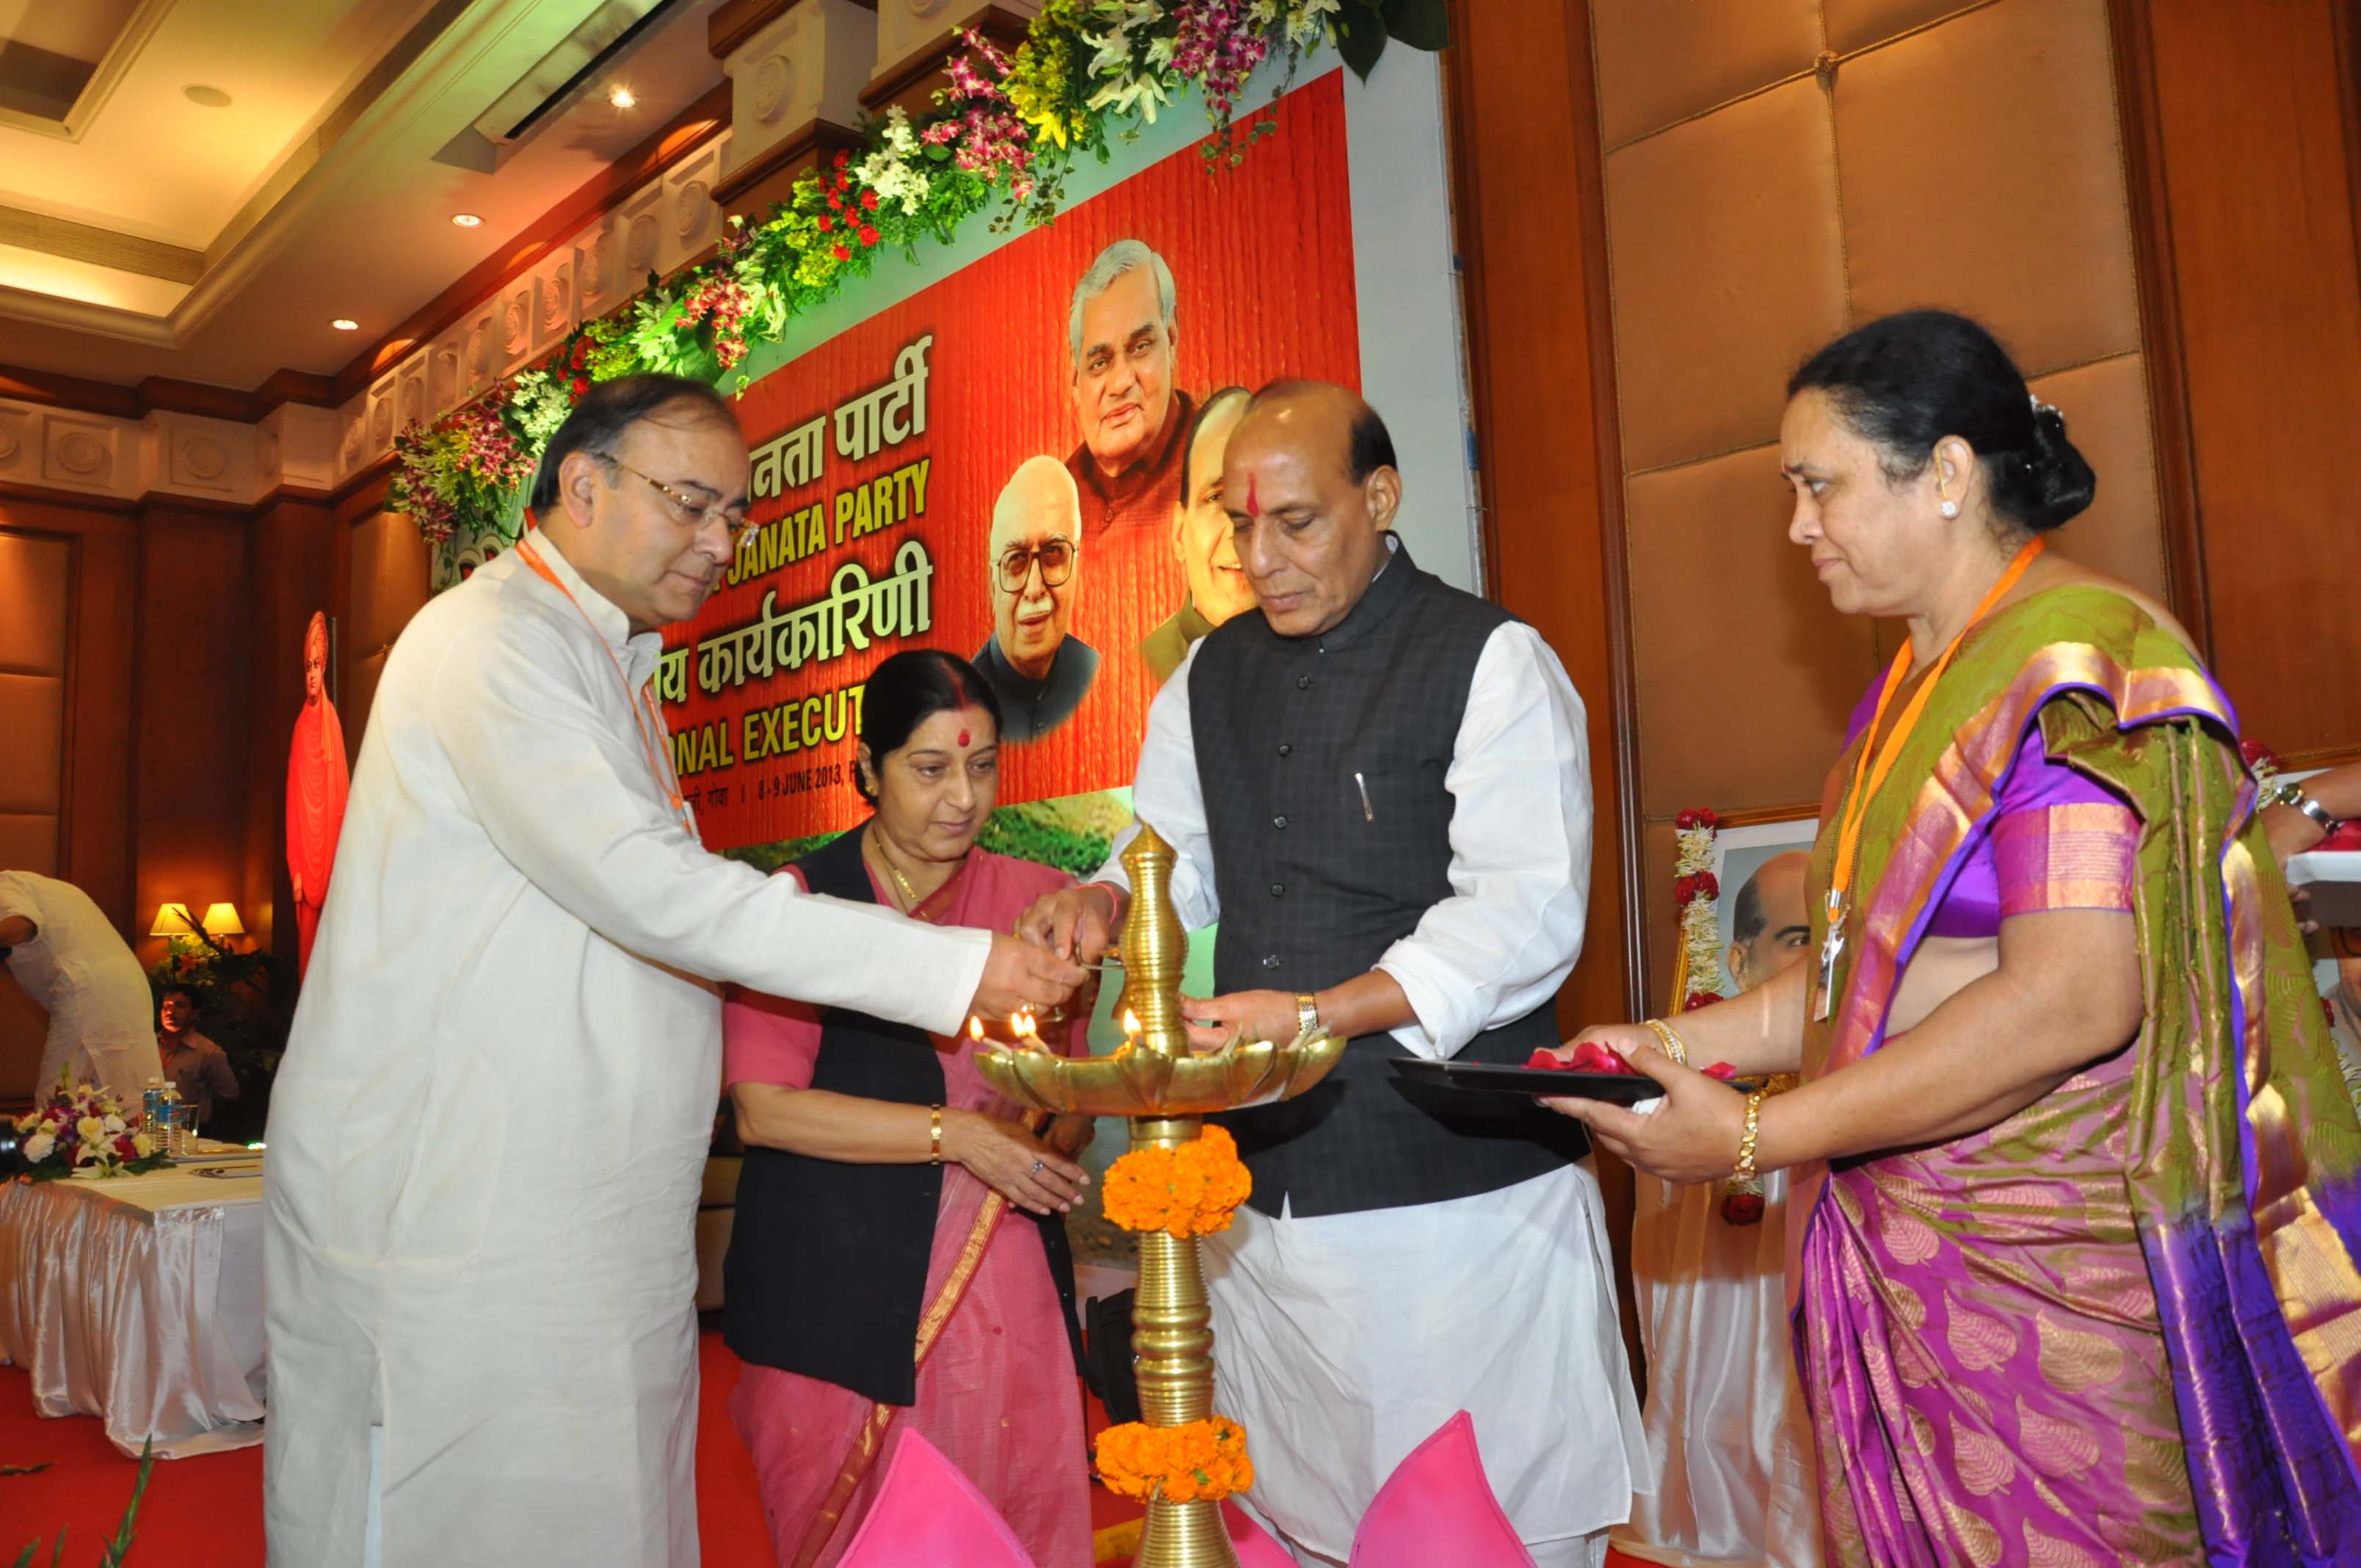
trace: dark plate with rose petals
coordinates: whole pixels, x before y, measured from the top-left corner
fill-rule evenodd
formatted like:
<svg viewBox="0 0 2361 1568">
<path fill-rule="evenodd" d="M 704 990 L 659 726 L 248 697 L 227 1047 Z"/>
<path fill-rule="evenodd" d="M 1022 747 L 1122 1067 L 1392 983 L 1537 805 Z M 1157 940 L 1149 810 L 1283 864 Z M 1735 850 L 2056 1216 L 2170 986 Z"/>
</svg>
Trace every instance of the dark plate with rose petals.
<svg viewBox="0 0 2361 1568">
<path fill-rule="evenodd" d="M 1396 1072 L 1411 1081 L 1466 1091 L 1579 1097 L 1624 1105 L 1661 1096 L 1663 1090 L 1652 1080 L 1639 1074 L 1615 1074 L 1549 1069 L 1477 1062 L 1438 1061 L 1414 1057 L 1389 1058 Z"/>
</svg>

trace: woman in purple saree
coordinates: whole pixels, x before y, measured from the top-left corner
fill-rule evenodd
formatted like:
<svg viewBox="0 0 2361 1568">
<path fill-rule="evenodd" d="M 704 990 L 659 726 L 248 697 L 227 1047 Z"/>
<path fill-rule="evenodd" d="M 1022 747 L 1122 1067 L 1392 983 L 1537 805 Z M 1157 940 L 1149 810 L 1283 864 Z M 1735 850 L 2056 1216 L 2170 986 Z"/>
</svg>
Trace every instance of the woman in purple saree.
<svg viewBox="0 0 2361 1568">
<path fill-rule="evenodd" d="M 1910 641 L 1863 700 L 1829 784 L 1810 871 L 1816 959 L 1747 996 L 1664 1023 L 1590 1029 L 1667 1088 L 1648 1115 L 1587 1101 L 1555 1101 L 1615 1153 L 1669 1180 L 1719 1179 L 1743 1164 L 1795 1168 L 1787 1252 L 1795 1345 L 1819 1452 L 1828 1560 L 1841 1564 L 2361 1564 L 2361 1135 L 2324 1036 L 2297 928 L 2236 748 L 2236 717 L 2167 613 L 2136 591 L 2045 552 L 2046 533 L 2089 504 L 2093 476 L 1991 336 L 1959 316 L 1923 311 L 1872 323 L 1823 349 L 1797 373 L 1782 432 L 1783 468 L 1797 494 L 1791 536 L 1808 548 L 1839 610 L 1906 619 Z M 1680 1063 L 1804 1072 L 1805 1086 L 1769 1102 L 1733 1094 Z"/>
</svg>

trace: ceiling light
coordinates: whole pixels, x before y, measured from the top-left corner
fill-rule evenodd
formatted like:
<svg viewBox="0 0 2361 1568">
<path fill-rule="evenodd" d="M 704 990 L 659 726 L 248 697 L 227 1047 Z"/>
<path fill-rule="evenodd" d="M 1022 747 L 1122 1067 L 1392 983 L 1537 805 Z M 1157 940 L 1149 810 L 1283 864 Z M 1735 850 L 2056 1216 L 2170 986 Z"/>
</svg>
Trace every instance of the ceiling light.
<svg viewBox="0 0 2361 1568">
<path fill-rule="evenodd" d="M 357 331 L 358 327 L 357 322 L 348 318 L 335 318 L 329 324 L 335 330 L 346 332 Z"/>
<path fill-rule="evenodd" d="M 483 221 L 479 215 L 472 213 L 459 213 L 452 215 L 451 221 L 455 225 L 464 228 L 474 228 L 479 226 Z"/>
<path fill-rule="evenodd" d="M 610 88 L 609 94 L 609 102 L 618 109 L 628 110 L 635 106 L 636 98 L 628 86 L 619 83 Z"/>
<path fill-rule="evenodd" d="M 185 86 L 183 90 L 184 96 L 194 104 L 210 108 L 225 108 L 233 102 L 230 94 L 218 87 L 199 83 Z"/>
</svg>

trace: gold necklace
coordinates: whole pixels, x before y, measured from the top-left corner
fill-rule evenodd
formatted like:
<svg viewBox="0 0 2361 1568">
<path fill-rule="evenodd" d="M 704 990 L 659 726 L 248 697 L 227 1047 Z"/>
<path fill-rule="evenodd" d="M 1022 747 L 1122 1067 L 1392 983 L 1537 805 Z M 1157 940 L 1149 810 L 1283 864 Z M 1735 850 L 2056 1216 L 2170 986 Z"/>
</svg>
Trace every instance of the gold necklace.
<svg viewBox="0 0 2361 1568">
<path fill-rule="evenodd" d="M 907 915 L 916 909 L 920 901 L 913 886 L 900 870 L 892 861 L 885 852 L 883 834 L 873 821 L 871 828 L 872 841 L 878 861 L 898 889 L 903 901 L 902 912 Z"/>
</svg>

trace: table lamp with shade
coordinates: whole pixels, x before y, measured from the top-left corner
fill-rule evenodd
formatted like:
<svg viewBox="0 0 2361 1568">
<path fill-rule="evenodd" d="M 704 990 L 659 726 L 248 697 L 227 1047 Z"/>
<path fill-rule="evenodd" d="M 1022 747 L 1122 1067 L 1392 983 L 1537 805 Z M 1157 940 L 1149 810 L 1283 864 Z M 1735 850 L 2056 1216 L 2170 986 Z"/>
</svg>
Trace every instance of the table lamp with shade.
<svg viewBox="0 0 2361 1568">
<path fill-rule="evenodd" d="M 225 938 L 247 934 L 234 903 L 225 901 L 209 904 L 201 920 L 192 914 L 187 903 L 169 902 L 159 905 L 148 933 L 153 938 L 194 938 L 226 951 Z"/>
</svg>

